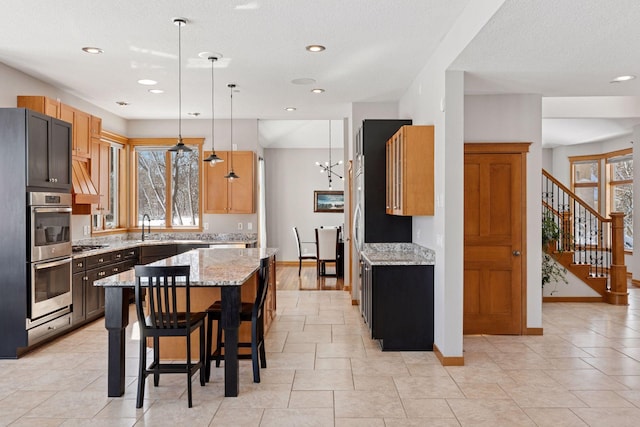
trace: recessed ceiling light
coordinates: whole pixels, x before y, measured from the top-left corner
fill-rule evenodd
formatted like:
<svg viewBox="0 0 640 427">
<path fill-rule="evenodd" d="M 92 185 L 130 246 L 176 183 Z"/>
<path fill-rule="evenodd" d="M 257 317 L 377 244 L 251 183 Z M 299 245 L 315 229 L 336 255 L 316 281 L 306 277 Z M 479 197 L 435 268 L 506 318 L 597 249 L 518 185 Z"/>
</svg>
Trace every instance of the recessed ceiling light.
<svg viewBox="0 0 640 427">
<path fill-rule="evenodd" d="M 116 101 L 116 104 L 120 106 L 126 106 L 131 105 L 127 102 L 123 101 Z"/>
<path fill-rule="evenodd" d="M 95 47 L 83 47 L 82 50 L 87 53 L 92 54 L 99 54 L 103 53 L 103 50 L 101 48 Z"/>
<path fill-rule="evenodd" d="M 298 79 L 294 79 L 290 82 L 293 84 L 300 85 L 305 85 L 312 84 L 316 83 L 316 80 L 311 78 L 296 78 Z"/>
<path fill-rule="evenodd" d="M 320 88 L 315 88 L 310 91 L 313 93 L 319 94 L 325 92 L 325 90 Z"/>
<path fill-rule="evenodd" d="M 305 47 L 306 50 L 310 52 L 321 52 L 325 50 L 326 49 L 325 46 L 319 45 L 309 45 Z"/>
<path fill-rule="evenodd" d="M 157 81 L 149 79 L 142 79 L 138 80 L 138 83 L 142 85 L 156 85 L 157 83 Z"/>
<path fill-rule="evenodd" d="M 291 111 L 296 111 L 296 108 L 294 107 L 287 107 L 286 106 L 285 111 L 293 112 Z"/>
<path fill-rule="evenodd" d="M 187 114 L 191 116 L 193 116 L 197 117 L 202 113 L 196 112 L 188 112 Z"/>
<path fill-rule="evenodd" d="M 160 89 L 149 89 L 148 92 L 155 94 L 159 94 L 164 93 L 164 90 Z"/>
<path fill-rule="evenodd" d="M 624 75 L 616 77 L 609 83 L 617 83 L 632 80 L 636 78 L 636 76 L 634 75 Z"/>
</svg>

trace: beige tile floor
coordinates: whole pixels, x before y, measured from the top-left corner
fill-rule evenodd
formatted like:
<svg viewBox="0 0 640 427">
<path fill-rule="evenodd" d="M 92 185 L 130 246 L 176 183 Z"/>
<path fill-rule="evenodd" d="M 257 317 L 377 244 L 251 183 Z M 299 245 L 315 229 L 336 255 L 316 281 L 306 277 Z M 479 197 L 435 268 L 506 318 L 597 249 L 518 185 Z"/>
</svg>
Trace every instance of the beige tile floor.
<svg viewBox="0 0 640 427">
<path fill-rule="evenodd" d="M 144 408 L 135 409 L 137 355 L 137 341 L 127 340 L 127 388 L 123 398 L 106 397 L 106 332 L 100 320 L 17 360 L 0 360 L 0 425 L 23 426 L 333 426 L 457 426 L 461 425 L 512 426 L 640 426 L 640 289 L 631 289 L 631 303 L 627 308 L 600 304 L 555 303 L 543 305 L 544 336 L 467 336 L 464 340 L 465 367 L 442 367 L 431 352 L 382 352 L 368 337 L 357 308 L 350 304 L 350 296 L 344 291 L 278 291 L 278 317 L 268 335 L 267 352 L 268 368 L 262 371 L 262 383 L 253 384 L 249 362 L 241 361 L 241 389 L 238 398 L 223 398 L 222 369 L 214 369 L 212 382 L 202 389 L 196 381 L 193 388 L 194 408 L 187 408 L 184 376 L 162 376 L 159 388 L 148 384 Z"/>
</svg>

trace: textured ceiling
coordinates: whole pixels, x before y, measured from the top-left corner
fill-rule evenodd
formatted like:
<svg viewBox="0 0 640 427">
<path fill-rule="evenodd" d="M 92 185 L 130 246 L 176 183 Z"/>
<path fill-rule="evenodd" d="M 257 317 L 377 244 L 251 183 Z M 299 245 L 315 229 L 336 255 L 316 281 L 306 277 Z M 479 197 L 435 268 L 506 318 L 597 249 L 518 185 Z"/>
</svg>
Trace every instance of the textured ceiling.
<svg viewBox="0 0 640 427">
<path fill-rule="evenodd" d="M 183 83 L 182 112 L 201 112 L 201 118 L 211 117 L 210 62 L 197 56 L 201 52 L 217 52 L 223 55 L 216 68 L 215 117 L 229 117 L 229 93 L 227 83 L 237 83 L 239 92 L 234 97 L 234 117 L 269 119 L 339 119 L 346 116 L 351 102 L 397 101 L 406 89 L 469 0 L 190 0 L 3 0 L 0 8 L 5 18 L 0 29 L 0 61 L 54 85 L 127 119 L 153 119 L 176 118 L 178 114 L 178 28 L 171 22 L 174 17 L 186 17 L 190 24 L 182 28 Z M 136 82 L 141 78 L 154 79 L 166 93 L 154 96 Z M 97 46 L 104 50 L 103 55 L 87 55 L 80 50 L 85 46 Z M 323 44 L 328 48 L 322 53 L 308 53 L 304 47 L 311 44 Z M 290 82 L 301 77 L 317 80 L 315 85 L 297 85 Z M 309 92 L 315 86 L 327 91 L 318 95 Z M 130 102 L 128 108 L 117 107 L 116 100 Z M 292 114 L 283 110 L 290 106 L 298 108 Z"/>
</svg>

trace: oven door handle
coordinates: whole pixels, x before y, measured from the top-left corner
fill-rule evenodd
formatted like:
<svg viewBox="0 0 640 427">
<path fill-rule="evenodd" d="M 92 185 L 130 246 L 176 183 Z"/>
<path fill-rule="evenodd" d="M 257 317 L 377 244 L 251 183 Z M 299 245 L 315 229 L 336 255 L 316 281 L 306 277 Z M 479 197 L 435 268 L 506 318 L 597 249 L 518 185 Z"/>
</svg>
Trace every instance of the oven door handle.
<svg viewBox="0 0 640 427">
<path fill-rule="evenodd" d="M 49 262 L 34 264 L 34 268 L 35 270 L 39 270 L 53 267 L 62 265 L 71 262 L 72 258 L 65 258 L 65 259 Z"/>
<path fill-rule="evenodd" d="M 72 208 L 70 207 L 34 207 L 33 210 L 35 212 L 51 213 L 68 212 L 72 212 Z"/>
</svg>

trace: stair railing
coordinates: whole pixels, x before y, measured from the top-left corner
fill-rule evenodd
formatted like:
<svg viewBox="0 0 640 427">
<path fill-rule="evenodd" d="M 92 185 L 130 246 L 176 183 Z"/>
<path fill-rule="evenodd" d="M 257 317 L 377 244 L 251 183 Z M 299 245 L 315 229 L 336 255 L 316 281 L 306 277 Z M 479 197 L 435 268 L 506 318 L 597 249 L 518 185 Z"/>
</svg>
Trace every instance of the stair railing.
<svg viewBox="0 0 640 427">
<path fill-rule="evenodd" d="M 604 277 L 608 279 L 607 288 L 608 292 L 607 302 L 618 304 L 626 304 L 627 287 L 626 282 L 626 267 L 624 263 L 623 228 L 624 214 L 617 212 L 611 213 L 611 218 L 604 217 L 551 175 L 543 168 L 542 179 L 542 202 L 543 216 L 549 216 L 555 221 L 558 228 L 560 237 L 556 243 L 556 250 L 563 252 L 573 252 L 573 263 L 590 265 L 590 274 L 594 277 Z"/>
</svg>

